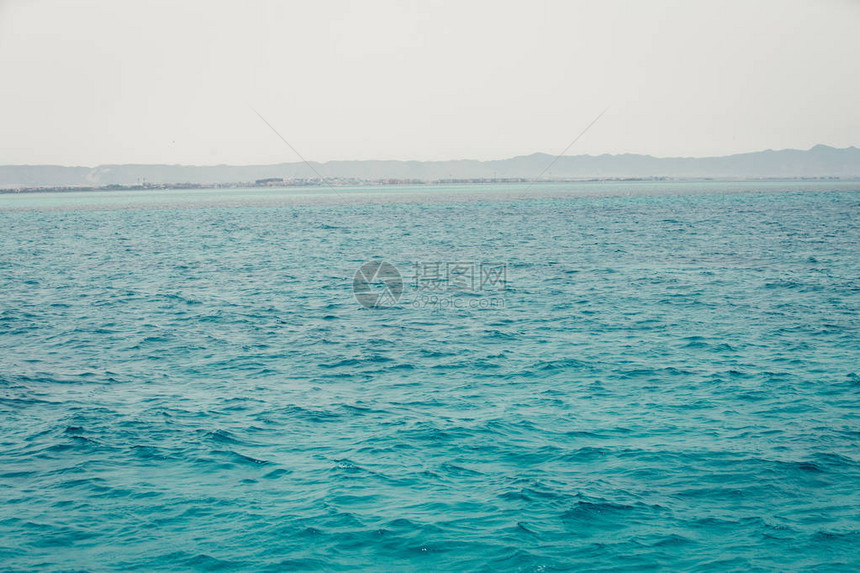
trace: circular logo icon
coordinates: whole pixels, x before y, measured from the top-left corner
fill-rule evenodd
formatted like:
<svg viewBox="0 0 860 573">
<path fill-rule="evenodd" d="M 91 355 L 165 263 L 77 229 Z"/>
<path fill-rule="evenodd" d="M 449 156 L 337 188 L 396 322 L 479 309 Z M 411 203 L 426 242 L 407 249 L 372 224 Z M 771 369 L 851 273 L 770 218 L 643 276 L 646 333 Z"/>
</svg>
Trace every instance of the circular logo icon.
<svg viewBox="0 0 860 573">
<path fill-rule="evenodd" d="M 356 300 L 363 306 L 370 309 L 392 307 L 398 303 L 403 291 L 403 282 L 399 271 L 391 264 L 381 260 L 373 260 L 365 263 L 356 271 L 353 284 L 353 290 Z"/>
</svg>

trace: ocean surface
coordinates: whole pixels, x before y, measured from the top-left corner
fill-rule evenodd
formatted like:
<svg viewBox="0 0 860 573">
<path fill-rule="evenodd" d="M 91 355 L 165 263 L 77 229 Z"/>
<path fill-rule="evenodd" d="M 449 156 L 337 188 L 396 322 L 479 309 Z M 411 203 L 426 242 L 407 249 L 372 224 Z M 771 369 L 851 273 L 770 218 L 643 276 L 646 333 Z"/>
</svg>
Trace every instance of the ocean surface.
<svg viewBox="0 0 860 573">
<path fill-rule="evenodd" d="M 860 181 L 772 182 L 632 182 L 501 186 L 182 190 L 5 194 L 0 200 L 0 571 L 477 571 L 684 570 L 697 571 L 858 571 L 860 560 Z M 359 267 L 382 259 L 401 274 L 402 289 L 370 277 L 360 284 L 387 296 L 377 307 L 362 305 L 353 292 Z"/>
</svg>

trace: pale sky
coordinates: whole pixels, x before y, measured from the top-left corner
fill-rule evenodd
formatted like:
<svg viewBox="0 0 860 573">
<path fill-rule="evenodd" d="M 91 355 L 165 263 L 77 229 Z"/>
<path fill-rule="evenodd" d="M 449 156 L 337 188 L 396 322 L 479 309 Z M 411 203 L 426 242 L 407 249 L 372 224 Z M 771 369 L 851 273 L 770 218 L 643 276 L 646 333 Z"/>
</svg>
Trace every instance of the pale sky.
<svg viewBox="0 0 860 573">
<path fill-rule="evenodd" d="M 115 163 L 251 164 L 299 161 L 252 111 L 255 107 L 307 160 L 360 159 L 495 159 L 538 152 L 557 154 L 608 105 L 610 110 L 567 154 L 643 153 L 661 156 L 707 156 L 766 149 L 807 148 L 819 143 L 841 147 L 860 146 L 860 0 L 688 1 L 426 1 L 159 2 L 0 1 L 0 164 L 93 165 Z"/>
</svg>

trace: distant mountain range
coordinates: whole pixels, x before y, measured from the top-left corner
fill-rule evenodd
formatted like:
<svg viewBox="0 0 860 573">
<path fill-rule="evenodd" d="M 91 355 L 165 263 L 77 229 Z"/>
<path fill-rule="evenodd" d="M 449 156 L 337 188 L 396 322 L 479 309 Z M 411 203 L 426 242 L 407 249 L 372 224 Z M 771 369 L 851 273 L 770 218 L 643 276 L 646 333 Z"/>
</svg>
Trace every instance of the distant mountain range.
<svg viewBox="0 0 860 573">
<path fill-rule="evenodd" d="M 451 179 L 498 179 L 513 178 L 536 179 L 543 173 L 542 179 L 597 178 L 763 178 L 860 177 L 860 149 L 854 147 L 840 148 L 818 145 L 808 150 L 770 150 L 717 157 L 694 158 L 690 157 L 663 158 L 635 154 L 562 156 L 544 173 L 553 160 L 553 156 L 541 153 L 501 160 L 401 161 L 380 160 L 312 162 L 313 168 L 325 178 L 369 180 L 402 179 L 433 181 Z M 269 178 L 291 180 L 317 178 L 316 173 L 301 161 L 269 165 L 230 166 L 142 165 L 104 165 L 92 168 L 49 165 L 16 165 L 0 166 L 0 188 L 164 184 L 220 184 L 250 182 Z"/>
</svg>

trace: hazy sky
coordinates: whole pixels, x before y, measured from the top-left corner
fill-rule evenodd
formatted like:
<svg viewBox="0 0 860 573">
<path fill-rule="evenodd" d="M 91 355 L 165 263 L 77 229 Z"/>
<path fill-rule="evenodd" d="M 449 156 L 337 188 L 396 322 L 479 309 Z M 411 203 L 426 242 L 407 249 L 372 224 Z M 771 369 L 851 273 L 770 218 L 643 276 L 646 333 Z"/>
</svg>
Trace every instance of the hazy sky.
<svg viewBox="0 0 860 573">
<path fill-rule="evenodd" d="M 0 164 L 39 163 L 90 165 L 109 163 L 273 163 L 298 159 L 251 110 L 252 105 L 307 159 L 492 159 L 539 152 L 558 153 L 606 106 L 610 110 L 569 153 L 646 153 L 661 156 L 714 155 L 771 148 L 808 148 L 817 143 L 860 147 L 860 0 L 699 1 L 450 1 L 138 2 L 0 1 Z"/>
</svg>

